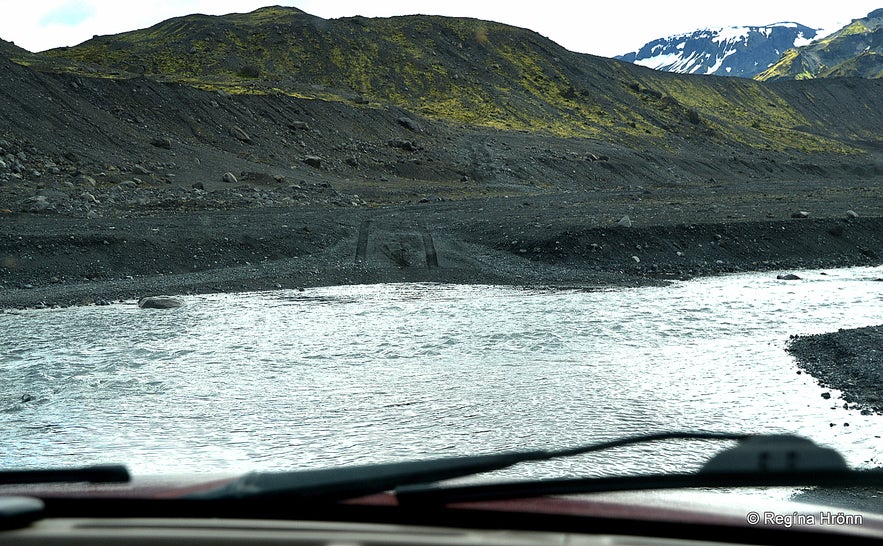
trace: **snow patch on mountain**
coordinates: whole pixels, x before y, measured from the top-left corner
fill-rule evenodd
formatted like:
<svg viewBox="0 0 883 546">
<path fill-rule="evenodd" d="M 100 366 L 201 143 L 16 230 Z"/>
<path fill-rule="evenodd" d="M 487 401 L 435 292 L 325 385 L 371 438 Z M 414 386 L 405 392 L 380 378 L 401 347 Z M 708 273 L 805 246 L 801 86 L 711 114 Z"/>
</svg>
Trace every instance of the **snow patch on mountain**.
<svg viewBox="0 0 883 546">
<path fill-rule="evenodd" d="M 615 58 L 651 68 L 670 72 L 751 77 L 775 63 L 785 50 L 805 45 L 821 35 L 815 29 L 791 22 L 783 22 L 762 26 L 741 26 L 701 29 L 691 32 L 658 39 L 650 42 L 637 51 L 622 55 Z"/>
</svg>

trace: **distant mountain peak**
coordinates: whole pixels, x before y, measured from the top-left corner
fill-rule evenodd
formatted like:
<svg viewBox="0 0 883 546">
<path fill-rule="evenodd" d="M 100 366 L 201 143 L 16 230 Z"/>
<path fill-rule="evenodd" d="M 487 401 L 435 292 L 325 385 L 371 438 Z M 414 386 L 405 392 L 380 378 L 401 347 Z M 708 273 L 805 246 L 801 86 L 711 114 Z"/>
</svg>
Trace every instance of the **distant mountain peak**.
<svg viewBox="0 0 883 546">
<path fill-rule="evenodd" d="M 817 37 L 817 30 L 794 22 L 781 22 L 760 26 L 735 26 L 700 29 L 651 41 L 638 50 L 615 58 L 651 68 L 670 72 L 747 77 L 752 77 L 775 63 L 787 49 L 808 44 Z"/>
</svg>

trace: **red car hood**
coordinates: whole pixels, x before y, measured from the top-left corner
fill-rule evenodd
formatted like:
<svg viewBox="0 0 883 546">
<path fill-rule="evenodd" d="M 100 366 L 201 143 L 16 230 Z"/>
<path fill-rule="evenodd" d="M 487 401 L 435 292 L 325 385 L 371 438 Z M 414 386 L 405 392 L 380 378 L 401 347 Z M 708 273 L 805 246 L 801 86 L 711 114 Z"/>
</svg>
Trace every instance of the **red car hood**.
<svg viewBox="0 0 883 546">
<path fill-rule="evenodd" d="M 801 529 L 883 539 L 883 515 L 849 509 L 771 499 L 769 495 L 677 490 L 604 493 L 579 496 L 533 498 L 448 504 L 445 508 L 454 511 L 482 511 L 515 514 L 546 514 L 558 516 L 631 520 L 635 521 L 684 523 L 700 525 L 721 525 L 733 527 L 769 527 L 797 530 Z M 137 477 L 127 484 L 52 484 L 0 486 L 0 496 L 26 496 L 47 499 L 95 499 L 99 498 L 159 500 L 164 499 L 179 499 L 191 494 L 205 492 L 225 485 L 236 478 L 231 476 L 190 475 Z M 378 494 L 344 502 L 348 506 L 383 507 L 397 508 L 398 502 L 393 494 Z"/>
</svg>

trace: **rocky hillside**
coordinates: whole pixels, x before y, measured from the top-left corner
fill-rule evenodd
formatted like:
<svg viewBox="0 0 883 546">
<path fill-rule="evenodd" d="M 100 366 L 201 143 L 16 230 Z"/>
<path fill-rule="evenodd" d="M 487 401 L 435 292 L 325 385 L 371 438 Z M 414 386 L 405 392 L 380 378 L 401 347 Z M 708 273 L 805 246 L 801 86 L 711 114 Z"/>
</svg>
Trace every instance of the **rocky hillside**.
<svg viewBox="0 0 883 546">
<path fill-rule="evenodd" d="M 419 16 L 370 19 L 360 17 L 325 20 L 292 8 L 270 7 L 250 13 L 221 16 L 196 15 L 168 20 L 151 28 L 110 36 L 96 37 L 78 46 L 48 51 L 43 68 L 115 78 L 145 77 L 238 94 L 273 94 L 341 101 L 371 109 L 388 103 L 430 118 L 494 128 L 606 139 L 626 145 L 680 146 L 684 138 L 713 138 L 718 141 L 735 141 L 763 148 L 844 151 L 849 147 L 822 136 L 823 131 L 799 129 L 825 121 L 804 119 L 790 99 L 757 84 L 670 77 L 613 60 L 574 53 L 529 30 L 471 19 Z M 53 68 L 52 62 L 66 63 Z"/>
<path fill-rule="evenodd" d="M 424 16 L 322 20 L 292 8 L 266 8 L 245 15 L 182 17 L 134 32 L 96 38 L 76 47 L 37 55 L 0 43 L 0 292 L 0 306 L 109 301 L 148 293 L 289 288 L 331 283 L 423 281 L 597 286 L 653 278 L 684 278 L 705 272 L 878 263 L 883 169 L 883 80 L 839 79 L 770 82 L 662 72 L 615 60 L 573 53 L 528 30 L 475 20 Z"/>
<path fill-rule="evenodd" d="M 566 192 L 643 185 L 652 180 L 673 184 L 706 185 L 709 180 L 838 179 L 883 173 L 880 144 L 883 80 L 868 80 L 759 83 L 750 79 L 705 77 L 666 73 L 610 59 L 573 53 L 528 30 L 474 20 L 422 16 L 375 19 L 322 20 L 292 8 L 266 8 L 251 13 L 219 17 L 195 16 L 173 19 L 144 30 L 96 38 L 76 47 L 36 55 L 8 45 L 0 56 L 0 209 L 102 214 L 104 210 L 215 208 L 313 203 L 346 206 L 425 199 Z"/>
<path fill-rule="evenodd" d="M 830 77 L 846 77 L 879 78 L 883 77 L 883 8 L 870 13 L 867 17 L 854 20 L 847 26 L 829 36 L 808 45 L 787 51 L 778 62 L 755 77 L 762 81 L 789 79 L 804 79 Z"/>
<path fill-rule="evenodd" d="M 637 51 L 622 55 L 615 58 L 659 70 L 681 73 L 744 77 L 750 78 L 776 63 L 784 51 L 807 44 L 816 37 L 816 30 L 796 23 L 778 23 L 764 26 L 745 26 L 705 29 L 654 40 L 646 44 Z"/>
<path fill-rule="evenodd" d="M 651 87 L 629 72 L 618 74 L 620 63 L 572 53 L 534 32 L 500 24 L 468 19 L 417 16 L 383 19 L 351 18 L 323 20 L 293 8 L 273 7 L 246 14 L 219 17 L 191 16 L 169 20 L 150 28 L 112 36 L 97 37 L 78 46 L 47 52 L 52 58 L 79 63 L 83 71 L 121 77 L 140 75 L 236 93 L 275 92 L 293 96 L 337 100 L 366 105 L 391 103 L 424 116 L 502 129 L 545 131 L 560 135 L 599 136 L 621 140 L 628 136 L 662 136 L 665 127 L 684 125 L 688 108 L 672 103 L 652 114 L 644 110 L 648 96 L 636 90 Z"/>
</svg>

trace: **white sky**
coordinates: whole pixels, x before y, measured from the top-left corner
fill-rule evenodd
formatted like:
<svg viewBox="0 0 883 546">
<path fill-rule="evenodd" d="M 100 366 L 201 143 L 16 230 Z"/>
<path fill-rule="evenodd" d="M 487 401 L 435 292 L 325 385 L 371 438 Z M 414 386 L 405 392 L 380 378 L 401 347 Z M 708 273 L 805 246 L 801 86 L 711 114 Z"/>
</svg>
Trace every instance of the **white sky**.
<svg viewBox="0 0 883 546">
<path fill-rule="evenodd" d="M 0 37 L 32 51 L 81 43 L 96 34 L 111 34 L 150 26 L 168 18 L 192 13 L 221 14 L 233 12 L 247 12 L 266 5 L 294 6 L 314 15 L 329 18 L 357 15 L 371 16 L 387 16 L 419 13 L 487 19 L 532 29 L 571 50 L 605 56 L 613 56 L 635 50 L 654 39 L 706 27 L 721 27 L 739 25 L 761 25 L 784 21 L 792 21 L 831 32 L 883 5 L 883 0 L 847 0 L 816 2 L 809 0 L 725 0 L 721 1 L 641 0 L 606 0 L 599 2 L 568 0 L 517 1 L 437 0 L 382 1 L 346 0 L 138 0 L 0 0 Z"/>
</svg>

